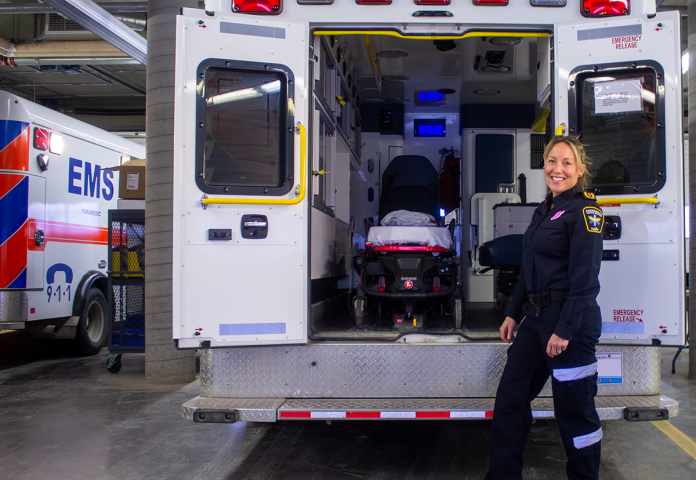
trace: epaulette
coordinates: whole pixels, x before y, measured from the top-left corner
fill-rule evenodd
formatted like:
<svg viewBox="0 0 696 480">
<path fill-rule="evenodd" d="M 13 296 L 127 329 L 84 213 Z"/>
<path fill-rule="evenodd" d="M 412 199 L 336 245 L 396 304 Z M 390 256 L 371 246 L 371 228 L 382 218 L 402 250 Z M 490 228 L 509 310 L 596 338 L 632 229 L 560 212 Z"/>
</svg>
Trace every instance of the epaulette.
<svg viewBox="0 0 696 480">
<path fill-rule="evenodd" d="M 583 192 L 584 197 L 589 200 L 595 201 L 596 199 L 595 195 L 592 193 L 587 192 Z"/>
</svg>

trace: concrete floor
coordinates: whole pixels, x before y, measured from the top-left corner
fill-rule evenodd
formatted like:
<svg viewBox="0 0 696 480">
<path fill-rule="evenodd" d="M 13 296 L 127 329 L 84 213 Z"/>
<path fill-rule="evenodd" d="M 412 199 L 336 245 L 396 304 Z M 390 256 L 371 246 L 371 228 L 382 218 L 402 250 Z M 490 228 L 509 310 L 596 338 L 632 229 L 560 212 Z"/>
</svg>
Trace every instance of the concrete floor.
<svg viewBox="0 0 696 480">
<path fill-rule="evenodd" d="M 38 342 L 31 341 L 18 332 L 0 333 L 0 479 L 90 479 L 182 479 L 297 480 L 402 479 L 482 479 L 487 468 L 489 423 L 484 421 L 362 422 L 292 422 L 272 424 L 196 424 L 180 419 L 180 404 L 197 395 L 198 382 L 183 386 L 155 386 L 144 381 L 144 355 L 124 355 L 122 371 L 114 376 L 101 367 L 108 353 L 89 358 L 49 357 Z M 649 422 L 632 423 L 618 421 L 605 423 L 600 479 L 695 479 L 696 460 Z M 525 456 L 525 479 L 565 479 L 565 456 L 554 421 L 548 420 L 534 424 Z M 674 349 L 663 349 L 663 393 L 680 401 L 681 414 L 669 422 L 696 441 L 696 406 L 691 409 L 691 399 L 696 400 L 696 382 L 686 380 L 688 354 L 681 355 L 675 376 L 669 373 Z"/>
</svg>

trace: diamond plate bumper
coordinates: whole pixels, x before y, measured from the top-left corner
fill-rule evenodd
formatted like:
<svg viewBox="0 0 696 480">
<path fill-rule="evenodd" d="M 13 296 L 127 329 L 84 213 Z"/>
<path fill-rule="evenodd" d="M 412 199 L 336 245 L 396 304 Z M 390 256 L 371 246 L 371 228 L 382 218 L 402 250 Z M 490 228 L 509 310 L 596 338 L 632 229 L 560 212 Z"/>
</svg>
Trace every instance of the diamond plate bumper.
<svg viewBox="0 0 696 480">
<path fill-rule="evenodd" d="M 461 398 L 494 398 L 506 359 L 507 345 L 499 343 L 419 344 L 323 344 L 201 349 L 200 397 L 213 398 Z M 623 355 L 623 383 L 599 384 L 599 395 L 660 395 L 660 349 L 656 347 L 620 347 L 598 345 L 597 352 L 617 352 Z M 551 396 L 550 381 L 540 395 Z"/>
<path fill-rule="evenodd" d="M 492 418 L 494 398 L 480 399 L 308 399 L 304 400 L 264 399 L 226 399 L 197 397 L 184 404 L 182 414 L 185 419 L 193 420 L 194 415 L 215 411 L 238 411 L 240 421 L 264 422 L 274 422 L 278 420 L 398 420 L 471 420 Z M 656 395 L 650 396 L 613 396 L 596 398 L 596 407 L 601 420 L 623 420 L 624 408 L 667 409 L 670 418 L 679 414 L 678 402 L 668 397 Z M 532 402 L 533 415 L 537 418 L 554 418 L 553 400 L 549 398 L 540 398 Z"/>
</svg>

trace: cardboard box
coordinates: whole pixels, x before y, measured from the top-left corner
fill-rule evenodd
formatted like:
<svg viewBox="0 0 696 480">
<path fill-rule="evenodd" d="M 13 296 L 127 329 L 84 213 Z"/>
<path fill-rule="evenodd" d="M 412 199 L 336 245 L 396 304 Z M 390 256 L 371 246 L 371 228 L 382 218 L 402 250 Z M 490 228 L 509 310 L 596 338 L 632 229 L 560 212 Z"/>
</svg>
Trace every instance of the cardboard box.
<svg viewBox="0 0 696 480">
<path fill-rule="evenodd" d="M 120 171 L 119 180 L 119 198 L 124 199 L 132 199 L 145 200 L 145 160 L 136 159 L 128 161 L 117 167 L 108 168 L 108 170 Z"/>
</svg>

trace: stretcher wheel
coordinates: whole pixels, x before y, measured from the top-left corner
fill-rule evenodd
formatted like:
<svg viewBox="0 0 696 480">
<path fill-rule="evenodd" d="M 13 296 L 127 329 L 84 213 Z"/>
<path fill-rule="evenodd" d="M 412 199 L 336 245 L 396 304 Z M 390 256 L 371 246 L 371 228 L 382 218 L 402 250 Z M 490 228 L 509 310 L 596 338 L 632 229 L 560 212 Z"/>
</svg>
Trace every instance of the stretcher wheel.
<svg viewBox="0 0 696 480">
<path fill-rule="evenodd" d="M 365 326 L 366 308 L 366 302 L 365 298 L 356 297 L 353 301 L 353 305 L 355 324 L 356 328 L 362 328 Z"/>
<path fill-rule="evenodd" d="M 454 320 L 454 324 L 455 329 L 462 329 L 463 309 L 463 302 L 461 298 L 453 298 L 452 301 L 452 313 Z"/>
</svg>

